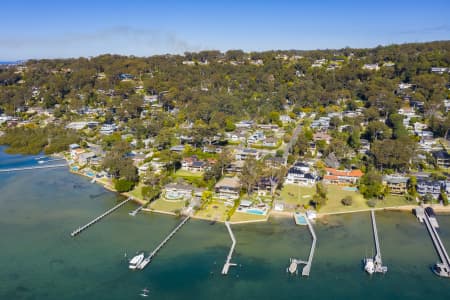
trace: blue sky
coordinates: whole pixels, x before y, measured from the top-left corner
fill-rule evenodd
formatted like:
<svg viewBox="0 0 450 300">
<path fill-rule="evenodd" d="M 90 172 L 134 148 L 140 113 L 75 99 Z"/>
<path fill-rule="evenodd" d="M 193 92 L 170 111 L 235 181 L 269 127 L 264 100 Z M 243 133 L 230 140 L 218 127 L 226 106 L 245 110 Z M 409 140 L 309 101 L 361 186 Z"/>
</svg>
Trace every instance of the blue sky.
<svg viewBox="0 0 450 300">
<path fill-rule="evenodd" d="M 379 0 L 367 1 L 335 1 L 239 0 L 220 1 L 130 0 L 125 1 L 105 0 L 55 0 L 23 1 L 5 1 L 1 4 L 0 33 L 0 60 L 92 56 L 108 53 L 142 56 L 167 53 L 182 53 L 186 51 L 242 49 L 248 51 L 280 49 L 315 49 L 351 47 L 368 47 L 397 43 L 443 40 L 450 38 L 450 0 L 408 1 Z"/>
</svg>

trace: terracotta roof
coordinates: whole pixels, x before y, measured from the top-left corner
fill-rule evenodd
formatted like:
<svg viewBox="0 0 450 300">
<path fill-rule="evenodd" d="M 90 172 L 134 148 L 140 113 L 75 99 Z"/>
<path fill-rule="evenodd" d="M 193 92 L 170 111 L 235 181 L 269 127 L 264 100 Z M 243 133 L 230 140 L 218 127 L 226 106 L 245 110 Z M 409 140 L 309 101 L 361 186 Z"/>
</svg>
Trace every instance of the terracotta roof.
<svg viewBox="0 0 450 300">
<path fill-rule="evenodd" d="M 326 168 L 327 174 L 336 176 L 355 177 L 359 177 L 363 176 L 363 172 L 360 170 L 359 169 L 355 170 L 349 170 L 351 171 L 345 170 L 338 170 L 331 168 Z"/>
</svg>

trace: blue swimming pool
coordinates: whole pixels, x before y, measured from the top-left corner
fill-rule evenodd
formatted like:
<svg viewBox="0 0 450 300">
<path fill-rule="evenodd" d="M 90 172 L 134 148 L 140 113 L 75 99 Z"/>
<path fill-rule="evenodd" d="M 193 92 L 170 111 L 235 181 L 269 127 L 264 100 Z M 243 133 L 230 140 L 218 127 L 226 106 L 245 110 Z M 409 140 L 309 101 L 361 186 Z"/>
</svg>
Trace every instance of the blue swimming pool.
<svg viewBox="0 0 450 300">
<path fill-rule="evenodd" d="M 247 212 L 247 213 L 259 215 L 265 215 L 265 211 L 258 209 L 249 209 L 245 211 Z"/>
<path fill-rule="evenodd" d="M 87 174 L 86 175 L 90 177 L 93 177 L 95 174 L 93 172 L 89 171 L 85 173 Z"/>
<path fill-rule="evenodd" d="M 295 217 L 297 222 L 296 223 L 300 225 L 307 225 L 307 221 L 305 216 L 304 215 L 296 214 Z"/>
<path fill-rule="evenodd" d="M 342 190 L 349 191 L 353 191 L 355 192 L 359 189 L 357 187 L 343 187 Z"/>
<path fill-rule="evenodd" d="M 78 166 L 73 166 L 72 169 L 72 171 L 78 171 L 79 170 Z"/>
</svg>

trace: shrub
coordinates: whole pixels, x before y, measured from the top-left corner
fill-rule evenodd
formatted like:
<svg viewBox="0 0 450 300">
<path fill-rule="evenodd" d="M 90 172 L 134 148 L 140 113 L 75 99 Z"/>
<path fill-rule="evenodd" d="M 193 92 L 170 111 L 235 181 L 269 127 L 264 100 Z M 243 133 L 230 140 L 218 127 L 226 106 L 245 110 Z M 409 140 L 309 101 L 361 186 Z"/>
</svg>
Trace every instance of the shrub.
<svg viewBox="0 0 450 300">
<path fill-rule="evenodd" d="M 442 191 L 440 197 L 444 206 L 448 206 L 449 203 L 447 195 L 444 191 Z"/>
<path fill-rule="evenodd" d="M 341 200 L 341 203 L 345 206 L 351 206 L 353 203 L 353 197 L 349 195 L 345 197 Z"/>
<path fill-rule="evenodd" d="M 127 192 L 134 188 L 134 182 L 126 180 L 127 179 L 119 179 L 115 181 L 115 186 L 114 186 L 117 191 L 121 193 L 123 192 Z"/>
</svg>

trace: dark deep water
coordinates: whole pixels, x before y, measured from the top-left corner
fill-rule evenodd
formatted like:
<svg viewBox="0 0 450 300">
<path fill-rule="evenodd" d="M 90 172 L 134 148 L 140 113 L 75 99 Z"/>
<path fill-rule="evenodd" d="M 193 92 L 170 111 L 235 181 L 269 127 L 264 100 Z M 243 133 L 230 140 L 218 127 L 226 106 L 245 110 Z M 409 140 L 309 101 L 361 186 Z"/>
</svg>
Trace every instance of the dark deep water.
<svg viewBox="0 0 450 300">
<path fill-rule="evenodd" d="M 327 218 L 325 223 L 318 222 L 315 227 L 318 240 L 318 246 L 309 278 L 288 276 L 285 271 L 291 257 L 307 259 L 311 242 L 310 234 L 305 227 L 295 226 L 292 219 L 272 218 L 269 223 L 231 226 L 238 240 L 233 261 L 240 265 L 231 269 L 228 276 L 219 275 L 231 243 L 225 225 L 218 223 L 210 226 L 209 222 L 190 220 L 162 250 L 143 272 L 128 271 L 124 253 L 131 255 L 140 250 L 150 251 L 180 221 L 176 218 L 153 214 L 139 214 L 134 218 L 127 214 L 136 206 L 130 202 L 74 239 L 69 236 L 71 231 L 112 206 L 123 198 L 61 168 L 0 174 L 0 299 L 142 299 L 139 291 L 145 287 L 151 290 L 147 299 L 302 299 L 434 299 L 447 299 L 450 295 L 450 280 L 436 277 L 428 268 L 438 260 L 425 226 L 416 221 L 412 214 L 399 212 L 376 212 L 384 264 L 390 269 L 386 275 L 369 276 L 362 271 L 361 258 L 374 252 L 369 213 L 335 216 Z M 12 156 L 0 153 L 0 169 L 37 164 L 34 156 Z M 450 251 L 450 216 L 439 216 L 441 237 Z"/>
</svg>

